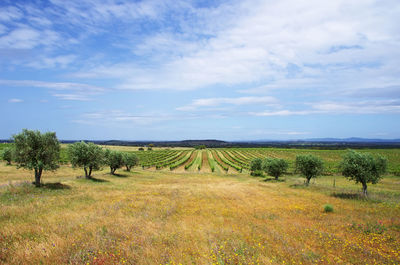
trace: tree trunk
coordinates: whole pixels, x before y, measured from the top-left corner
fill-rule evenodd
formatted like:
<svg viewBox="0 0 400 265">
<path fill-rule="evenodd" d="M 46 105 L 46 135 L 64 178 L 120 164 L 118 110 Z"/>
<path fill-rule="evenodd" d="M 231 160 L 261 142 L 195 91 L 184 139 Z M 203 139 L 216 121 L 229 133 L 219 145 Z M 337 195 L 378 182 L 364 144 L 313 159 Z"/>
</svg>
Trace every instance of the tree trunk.
<svg viewBox="0 0 400 265">
<path fill-rule="evenodd" d="M 310 180 L 310 178 L 306 178 L 306 186 L 309 186 Z"/>
<path fill-rule="evenodd" d="M 91 178 L 92 171 L 92 167 L 89 167 L 89 171 L 88 178 Z"/>
<path fill-rule="evenodd" d="M 279 176 L 275 176 L 275 180 L 278 180 Z"/>
<path fill-rule="evenodd" d="M 116 169 L 111 167 L 110 168 L 110 172 L 113 176 L 115 173 Z"/>
<path fill-rule="evenodd" d="M 85 174 L 85 178 L 88 179 L 89 177 L 88 172 L 86 167 L 84 167 Z"/>
<path fill-rule="evenodd" d="M 40 183 L 42 172 L 42 168 L 38 168 L 36 169 L 35 167 L 35 183 L 34 183 L 36 187 L 40 187 L 41 183 Z"/>
<path fill-rule="evenodd" d="M 130 172 L 128 171 L 130 171 L 130 167 L 128 166 L 126 166 L 126 171 Z"/>
<path fill-rule="evenodd" d="M 363 187 L 363 196 L 366 197 L 368 196 L 367 191 L 367 184 L 366 183 L 362 183 Z"/>
</svg>

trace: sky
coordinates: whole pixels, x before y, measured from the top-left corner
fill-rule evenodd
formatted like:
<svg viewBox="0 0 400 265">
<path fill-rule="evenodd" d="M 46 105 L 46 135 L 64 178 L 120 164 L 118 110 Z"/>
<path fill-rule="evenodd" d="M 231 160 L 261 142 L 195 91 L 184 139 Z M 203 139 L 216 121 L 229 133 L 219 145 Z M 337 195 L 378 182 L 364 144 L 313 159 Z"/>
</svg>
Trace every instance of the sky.
<svg viewBox="0 0 400 265">
<path fill-rule="evenodd" d="M 31 0 L 0 0 L 0 127 L 0 139 L 8 139 L 25 128 L 44 132 L 55 131 L 59 139 L 68 140 L 90 139 L 95 140 L 178 140 L 191 139 L 256 140 L 264 139 L 279 140 L 333 137 L 340 138 L 355 137 L 393 139 L 400 137 L 400 0 L 334 0 L 330 1 L 310 0 L 203 0 L 145 0 L 141 1 L 111 0 Z"/>
</svg>

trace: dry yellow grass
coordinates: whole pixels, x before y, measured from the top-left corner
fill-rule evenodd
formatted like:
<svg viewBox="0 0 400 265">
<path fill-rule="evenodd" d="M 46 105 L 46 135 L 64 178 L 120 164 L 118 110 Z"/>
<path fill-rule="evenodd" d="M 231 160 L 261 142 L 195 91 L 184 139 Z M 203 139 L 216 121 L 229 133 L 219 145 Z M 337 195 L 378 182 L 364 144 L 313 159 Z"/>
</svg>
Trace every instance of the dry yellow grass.
<svg viewBox="0 0 400 265">
<path fill-rule="evenodd" d="M 0 213 L 0 263 L 9 264 L 400 264 L 400 206 L 398 198 L 400 179 L 394 177 L 386 178 L 382 183 L 370 188 L 371 195 L 378 194 L 375 200 L 344 199 L 347 192 L 356 191 L 359 187 L 338 177 L 335 190 L 342 196 L 332 196 L 331 177 L 320 178 L 308 188 L 298 185 L 303 181 L 297 177 L 288 177 L 286 182 L 266 181 L 243 174 L 230 175 L 181 173 L 135 170 L 131 172 L 117 171 L 121 176 L 110 176 L 107 170 L 93 173 L 96 181 L 75 178 L 84 172 L 64 166 L 55 172 L 47 172 L 42 180 L 46 183 L 63 183 L 38 189 L 27 184 L 23 185 L 3 186 L 9 182 L 33 181 L 32 173 L 0 164 Z M 334 206 L 334 213 L 323 213 L 323 206 L 327 202 Z"/>
</svg>

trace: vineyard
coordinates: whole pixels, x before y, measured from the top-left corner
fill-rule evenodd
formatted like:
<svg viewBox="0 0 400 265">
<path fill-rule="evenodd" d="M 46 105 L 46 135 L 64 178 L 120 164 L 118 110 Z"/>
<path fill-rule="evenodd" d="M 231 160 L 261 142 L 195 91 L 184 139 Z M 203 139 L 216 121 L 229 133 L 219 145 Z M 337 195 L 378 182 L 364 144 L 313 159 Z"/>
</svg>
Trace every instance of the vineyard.
<svg viewBox="0 0 400 265">
<path fill-rule="evenodd" d="M 297 155 L 311 153 L 322 158 L 324 162 L 325 170 L 324 174 L 334 174 L 339 172 L 338 167 L 342 156 L 347 150 L 325 150 L 303 149 L 255 148 L 214 148 L 205 150 L 182 149 L 177 150 L 171 149 L 163 149 L 147 151 L 128 151 L 135 153 L 139 158 L 140 168 L 152 170 L 168 170 L 177 171 L 200 172 L 233 173 L 248 173 L 250 162 L 256 158 L 282 158 L 288 161 L 290 166 L 288 173 L 294 173 L 294 162 Z M 369 152 L 373 154 L 380 154 L 388 158 L 388 171 L 393 174 L 400 172 L 400 153 L 398 149 L 364 149 L 359 152 Z"/>
<path fill-rule="evenodd" d="M 339 173 L 338 167 L 343 155 L 347 150 L 329 150 L 307 149 L 269 148 L 211 148 L 200 150 L 196 150 L 189 148 L 158 149 L 154 150 L 138 151 L 137 147 L 114 147 L 105 146 L 105 148 L 109 148 L 125 152 L 134 153 L 139 157 L 139 166 L 145 170 L 161 170 L 179 172 L 197 172 L 208 173 L 212 172 L 219 173 L 248 173 L 251 160 L 258 158 L 281 158 L 289 161 L 289 174 L 294 174 L 294 163 L 297 155 L 304 154 L 313 154 L 323 159 L 324 163 L 324 174 L 329 175 Z M 400 174 L 400 149 L 361 149 L 360 152 L 368 152 L 374 155 L 384 155 L 388 160 L 388 174 Z M 63 146 L 61 150 L 60 161 L 63 164 L 68 164 L 69 160 L 67 152 L 67 146 Z M 0 152 L 3 148 L 9 144 L 0 144 Z"/>
<path fill-rule="evenodd" d="M 288 149 L 280 148 L 167 148 L 155 147 L 151 150 L 141 150 L 137 147 L 121 146 L 100 146 L 104 150 L 118 151 L 124 154 L 135 154 L 138 158 L 138 164 L 128 172 L 123 166 L 115 175 L 110 173 L 110 166 L 103 164 L 90 180 L 84 176 L 82 167 L 73 167 L 67 145 L 62 145 L 58 170 L 44 172 L 42 187 L 31 185 L 34 175 L 31 169 L 17 168 L 17 162 L 0 161 L 0 256 L 0 264 L 201 264 L 400 264 L 400 189 L 399 185 L 400 149 L 361 149 L 357 150 L 387 157 L 389 173 L 379 183 L 369 186 L 369 198 L 360 198 L 361 185 L 340 176 L 339 164 L 347 150 Z M 278 182 L 265 174 L 265 178 L 250 175 L 249 165 L 254 158 L 282 158 L 289 163 L 288 171 Z M 311 154 L 322 158 L 325 169 L 309 186 L 304 185 L 304 179 L 294 168 L 296 155 Z M 1 151 L 12 144 L 0 144 Z"/>
</svg>

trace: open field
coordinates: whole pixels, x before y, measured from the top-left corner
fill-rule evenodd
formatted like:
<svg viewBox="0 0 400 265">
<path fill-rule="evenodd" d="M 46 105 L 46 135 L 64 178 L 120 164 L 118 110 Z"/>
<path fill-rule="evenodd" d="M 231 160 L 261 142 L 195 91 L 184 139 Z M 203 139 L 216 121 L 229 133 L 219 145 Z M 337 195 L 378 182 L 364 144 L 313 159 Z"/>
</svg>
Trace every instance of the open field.
<svg viewBox="0 0 400 265">
<path fill-rule="evenodd" d="M 128 173 L 119 168 L 117 177 L 109 174 L 108 168 L 94 172 L 94 180 L 76 178 L 84 174 L 82 169 L 72 169 L 67 163 L 54 172 L 45 172 L 43 177 L 44 187 L 36 188 L 25 182 L 33 181 L 33 172 L 0 163 L 0 263 L 9 264 L 353 264 L 400 264 L 400 178 L 389 173 L 378 185 L 369 185 L 370 198 L 365 200 L 358 197 L 361 187 L 332 172 L 313 181 L 309 187 L 303 186 L 303 178 L 291 172 L 280 181 L 249 176 L 244 169 L 243 174 L 230 167 L 227 174 L 213 159 L 214 173 L 210 173 L 210 164 L 204 165 L 211 156 L 211 152 L 218 152 L 221 158 L 243 163 L 252 158 L 267 154 L 293 161 L 295 154 L 314 150 L 266 149 L 252 149 L 196 150 L 181 149 L 152 151 L 158 162 L 148 169 L 140 166 Z M 344 151 L 315 150 L 325 160 L 335 166 Z M 398 168 L 398 150 L 370 150 L 388 156 L 390 168 Z M 177 168 L 171 171 L 168 165 L 154 171 L 156 164 L 172 162 L 185 161 Z M 331 213 L 325 213 L 322 207 L 330 203 L 335 210 Z M 185 164 L 192 162 L 193 168 L 183 169 Z"/>
<path fill-rule="evenodd" d="M 218 168 L 217 172 L 221 171 L 227 173 L 247 172 L 249 167 L 250 161 L 255 158 L 264 158 L 269 157 L 282 158 L 288 161 L 290 166 L 288 171 L 289 175 L 294 173 L 294 163 L 297 155 L 304 154 L 313 154 L 322 158 L 324 162 L 324 174 L 335 174 L 339 173 L 338 166 L 346 150 L 330 150 L 308 149 L 270 148 L 213 148 L 207 150 L 206 154 L 214 161 Z M 173 166 L 172 170 L 182 171 L 182 167 L 188 169 L 194 169 L 190 163 L 192 162 L 197 165 L 196 169 L 197 171 L 201 161 L 201 153 L 191 148 L 153 148 L 153 150 L 138 151 L 139 147 L 119 146 L 101 146 L 104 148 L 134 153 L 139 157 L 140 165 L 145 169 L 154 168 L 167 171 L 171 170 L 171 166 Z M 384 155 L 388 160 L 388 173 L 393 174 L 400 175 L 400 149 L 358 149 L 357 152 L 368 152 L 374 155 Z M 61 151 L 61 163 L 68 163 L 67 145 L 63 143 Z M 203 162 L 200 172 L 208 173 L 208 167 L 203 168 Z M 0 150 L 6 146 L 10 144 L 0 144 Z M 189 158 L 185 156 L 194 151 Z"/>
</svg>

